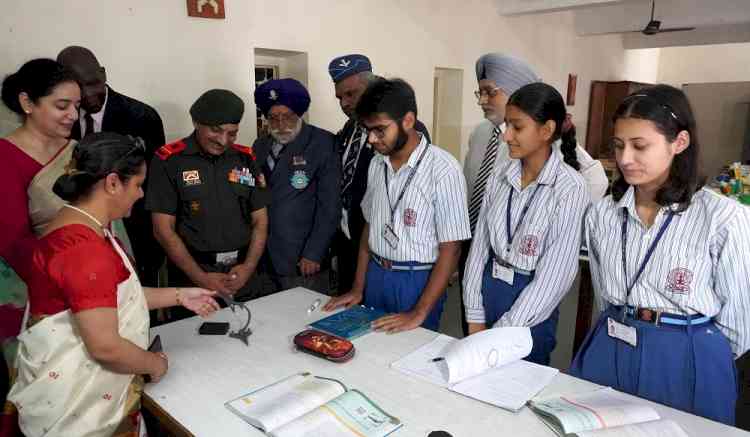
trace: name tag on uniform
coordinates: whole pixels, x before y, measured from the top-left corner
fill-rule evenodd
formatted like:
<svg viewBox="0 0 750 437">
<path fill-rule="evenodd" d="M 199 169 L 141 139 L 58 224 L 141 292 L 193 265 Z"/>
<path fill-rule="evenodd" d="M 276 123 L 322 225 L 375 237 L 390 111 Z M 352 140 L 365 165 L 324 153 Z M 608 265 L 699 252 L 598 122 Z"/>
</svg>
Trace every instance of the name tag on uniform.
<svg viewBox="0 0 750 437">
<path fill-rule="evenodd" d="M 391 226 L 387 223 L 384 227 L 382 234 L 383 237 L 390 247 L 395 250 L 397 248 L 399 241 L 399 237 L 395 233 Z"/>
<path fill-rule="evenodd" d="M 608 325 L 607 327 L 609 336 L 623 341 L 629 344 L 634 347 L 638 346 L 637 345 L 637 333 L 635 328 L 616 321 L 616 320 L 609 318 L 607 320 Z"/>
<path fill-rule="evenodd" d="M 220 252 L 216 254 L 216 264 L 228 265 L 235 264 L 238 259 L 238 250 L 227 252 Z"/>
<path fill-rule="evenodd" d="M 492 269 L 492 277 L 503 281 L 510 285 L 513 285 L 514 279 L 514 270 L 510 267 L 501 265 L 495 260 L 493 260 Z"/>
</svg>

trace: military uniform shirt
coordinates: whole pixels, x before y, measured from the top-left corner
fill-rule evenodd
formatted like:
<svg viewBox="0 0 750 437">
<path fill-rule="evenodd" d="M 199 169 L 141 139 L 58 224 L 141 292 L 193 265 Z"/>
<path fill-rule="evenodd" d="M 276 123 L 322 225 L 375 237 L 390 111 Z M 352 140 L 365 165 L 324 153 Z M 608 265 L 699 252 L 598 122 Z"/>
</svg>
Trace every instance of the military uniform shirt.
<svg viewBox="0 0 750 437">
<path fill-rule="evenodd" d="M 236 149 L 244 146 L 229 147 L 222 155 L 214 156 L 204 153 L 193 135 L 183 140 L 184 150 L 179 151 L 179 143 L 170 145 L 175 151 L 164 159 L 158 155 L 166 149 L 162 148 L 151 163 L 146 201 L 146 210 L 176 216 L 176 231 L 190 250 L 205 252 L 218 252 L 234 250 L 249 244 L 251 233 L 251 213 L 267 206 L 270 200 L 270 195 L 253 157 Z"/>
</svg>

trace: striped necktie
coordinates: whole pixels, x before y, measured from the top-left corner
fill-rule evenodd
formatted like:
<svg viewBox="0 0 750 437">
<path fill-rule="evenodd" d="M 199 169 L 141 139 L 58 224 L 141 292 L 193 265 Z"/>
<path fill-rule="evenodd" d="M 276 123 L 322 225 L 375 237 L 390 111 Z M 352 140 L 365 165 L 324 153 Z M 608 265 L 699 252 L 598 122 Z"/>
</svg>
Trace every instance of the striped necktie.
<svg viewBox="0 0 750 437">
<path fill-rule="evenodd" d="M 349 210 L 352 198 L 350 188 L 352 183 L 359 153 L 359 151 L 364 133 L 364 129 L 360 125 L 356 125 L 351 140 L 348 153 L 343 167 L 342 176 L 342 202 L 344 209 Z"/>
<path fill-rule="evenodd" d="M 270 170 L 273 171 L 279 159 L 280 152 L 283 148 L 283 145 L 277 142 L 274 142 L 271 148 L 271 150 L 267 158 L 267 163 Z"/>
<path fill-rule="evenodd" d="M 499 141 L 500 127 L 495 127 L 486 149 L 486 151 L 477 176 L 474 185 L 468 208 L 469 214 L 471 234 L 473 234 L 475 229 L 482 203 L 488 178 L 492 172 L 496 158 Z"/>
</svg>

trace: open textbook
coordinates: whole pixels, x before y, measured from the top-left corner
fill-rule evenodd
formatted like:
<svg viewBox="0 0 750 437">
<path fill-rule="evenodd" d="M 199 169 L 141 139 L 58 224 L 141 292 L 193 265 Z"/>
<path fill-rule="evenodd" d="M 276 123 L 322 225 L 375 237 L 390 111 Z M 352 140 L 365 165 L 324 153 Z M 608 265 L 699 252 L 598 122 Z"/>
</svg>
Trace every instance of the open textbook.
<svg viewBox="0 0 750 437">
<path fill-rule="evenodd" d="M 530 408 L 559 436 L 570 435 L 581 437 L 687 437 L 686 433 L 673 421 L 661 419 L 657 412 L 646 403 L 628 398 L 610 388 L 605 388 L 577 395 L 555 397 L 530 401 Z"/>
<path fill-rule="evenodd" d="M 440 334 L 431 342 L 391 364 L 392 368 L 472 398 L 512 411 L 518 411 L 534 396 L 547 386 L 558 373 L 557 369 L 539 365 L 521 360 L 530 353 L 532 346 L 532 339 L 528 328 L 506 327 L 485 330 L 460 340 Z"/>
<path fill-rule="evenodd" d="M 299 373 L 291 376 L 227 402 L 226 407 L 247 422 L 271 436 L 280 437 L 384 437 L 402 426 L 400 420 L 386 413 L 358 390 L 349 390 L 338 380 L 313 376 L 309 373 Z"/>
</svg>

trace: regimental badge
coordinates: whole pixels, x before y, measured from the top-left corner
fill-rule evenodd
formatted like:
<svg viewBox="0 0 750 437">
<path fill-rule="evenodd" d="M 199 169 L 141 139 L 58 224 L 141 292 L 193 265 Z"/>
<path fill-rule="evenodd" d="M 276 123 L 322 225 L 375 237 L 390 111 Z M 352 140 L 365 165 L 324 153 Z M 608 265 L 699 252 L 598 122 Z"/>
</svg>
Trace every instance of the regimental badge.
<svg viewBox="0 0 750 437">
<path fill-rule="evenodd" d="M 403 216 L 404 224 L 406 226 L 412 227 L 416 226 L 417 218 L 417 212 L 413 209 L 409 208 L 405 208 Z"/>
<path fill-rule="evenodd" d="M 341 67 L 348 68 L 351 63 L 351 61 L 345 58 L 343 59 L 341 59 L 339 65 Z"/>
<path fill-rule="evenodd" d="M 273 101 L 276 101 L 278 98 L 278 94 L 276 90 L 272 89 L 269 93 L 269 99 Z"/>
<path fill-rule="evenodd" d="M 537 256 L 538 238 L 534 235 L 529 234 L 524 236 L 521 241 L 518 249 L 521 254 L 527 256 Z"/>
<path fill-rule="evenodd" d="M 200 177 L 198 170 L 190 170 L 188 171 L 183 171 L 182 175 L 185 185 L 188 186 L 200 185 L 202 183 Z"/>
<path fill-rule="evenodd" d="M 307 163 L 303 155 L 293 155 L 292 158 L 292 165 L 297 166 L 302 166 L 307 164 Z"/>
<path fill-rule="evenodd" d="M 194 201 L 190 201 L 190 211 L 193 216 L 198 215 L 200 211 L 200 202 L 196 200 L 192 200 Z"/>
<path fill-rule="evenodd" d="M 292 187 L 299 190 L 306 188 L 309 184 L 309 178 L 304 170 L 296 170 L 290 178 L 290 182 Z"/>
<path fill-rule="evenodd" d="M 229 173 L 228 178 L 229 181 L 235 183 L 252 187 L 255 187 L 255 179 L 251 172 L 250 172 L 249 168 L 244 167 L 240 169 L 236 168 L 232 169 Z"/>
<path fill-rule="evenodd" d="M 693 279 L 693 273 L 691 270 L 684 268 L 675 268 L 669 272 L 667 279 L 667 289 L 673 293 L 684 294 L 688 294 L 691 290 L 691 283 Z"/>
</svg>

